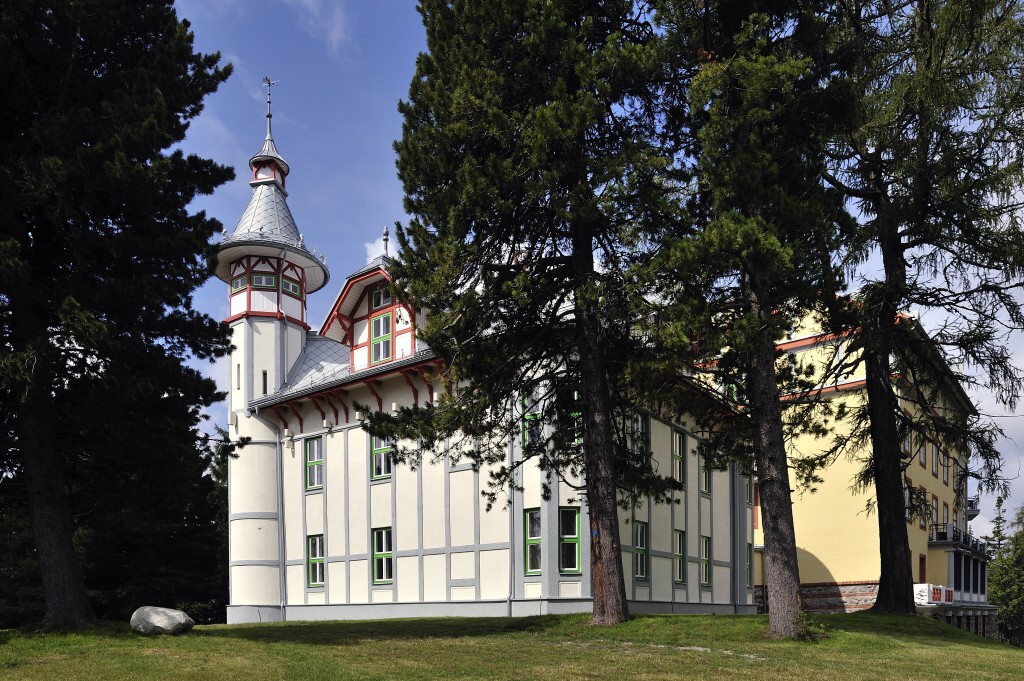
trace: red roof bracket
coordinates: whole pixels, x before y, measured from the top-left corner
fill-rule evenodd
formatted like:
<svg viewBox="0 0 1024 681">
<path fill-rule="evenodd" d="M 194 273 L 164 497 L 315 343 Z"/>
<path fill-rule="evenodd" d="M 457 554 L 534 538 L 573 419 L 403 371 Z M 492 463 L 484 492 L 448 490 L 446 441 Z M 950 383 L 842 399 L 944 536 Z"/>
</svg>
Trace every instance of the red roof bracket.
<svg viewBox="0 0 1024 681">
<path fill-rule="evenodd" d="M 382 399 L 374 387 L 381 385 L 379 381 L 371 380 L 366 380 L 365 384 L 377 402 L 378 408 L 378 412 L 383 412 L 383 404 Z"/>
</svg>

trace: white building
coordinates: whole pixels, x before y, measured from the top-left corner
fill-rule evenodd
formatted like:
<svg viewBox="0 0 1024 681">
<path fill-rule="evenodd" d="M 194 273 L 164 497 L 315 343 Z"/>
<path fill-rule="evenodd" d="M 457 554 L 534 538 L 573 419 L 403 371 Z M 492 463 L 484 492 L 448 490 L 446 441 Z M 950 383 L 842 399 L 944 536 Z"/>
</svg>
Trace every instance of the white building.
<svg viewBox="0 0 1024 681">
<path fill-rule="evenodd" d="M 416 337 L 414 311 L 387 295 L 382 258 L 347 277 L 320 331 L 312 331 L 306 316 L 305 298 L 328 284 L 328 268 L 305 246 L 286 203 L 285 179 L 290 170 L 272 140 L 268 115 L 268 133 L 261 151 L 251 159 L 253 195 L 236 228 L 220 247 L 216 273 L 229 287 L 232 339 L 229 431 L 233 439 L 252 438 L 229 463 L 230 600 L 227 622 L 458 615 L 521 615 L 583 611 L 591 609 L 590 552 L 586 504 L 566 484 L 552 485 L 552 499 L 542 500 L 542 472 L 530 461 L 521 470 L 523 491 L 513 493 L 511 504 L 488 511 L 480 493 L 489 475 L 464 461 L 425 462 L 416 469 L 390 463 L 388 443 L 369 438 L 352 404 L 369 404 L 380 410 L 435 400 L 443 387 L 436 379 L 437 358 Z M 753 612 L 752 495 L 749 479 L 738 472 L 705 470 L 696 456 L 692 421 L 669 422 L 643 415 L 656 463 L 686 481 L 686 491 L 675 493 L 676 504 L 641 506 L 620 514 L 622 556 L 632 612 Z M 509 442 L 509 458 L 522 457 L 521 442 Z"/>
</svg>

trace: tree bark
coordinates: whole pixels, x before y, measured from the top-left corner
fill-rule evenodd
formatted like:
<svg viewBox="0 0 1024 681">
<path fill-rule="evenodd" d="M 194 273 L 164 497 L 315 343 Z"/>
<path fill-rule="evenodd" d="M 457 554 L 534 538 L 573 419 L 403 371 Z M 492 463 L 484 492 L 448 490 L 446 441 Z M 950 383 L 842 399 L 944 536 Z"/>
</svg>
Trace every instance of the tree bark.
<svg viewBox="0 0 1024 681">
<path fill-rule="evenodd" d="M 755 460 L 760 488 L 764 538 L 764 559 L 770 634 L 774 637 L 793 637 L 797 632 L 797 616 L 800 611 L 800 583 L 788 466 L 782 418 L 782 410 L 776 374 L 776 345 L 766 333 L 763 342 L 751 353 L 748 378 L 748 385 L 751 415 L 754 420 L 754 438 Z M 761 305 L 759 296 L 748 285 L 747 296 L 753 312 L 767 324 L 771 308 Z"/>
<path fill-rule="evenodd" d="M 71 515 L 64 479 L 61 457 L 57 449 L 53 422 L 60 416 L 53 411 L 50 399 L 47 367 L 37 365 L 33 377 L 38 377 L 29 387 L 20 406 L 17 426 L 20 455 L 26 482 L 25 486 L 46 608 L 42 623 L 45 628 L 80 628 L 93 625 L 95 618 L 85 587 L 81 569 L 74 548 Z"/>
<path fill-rule="evenodd" d="M 588 229 L 577 226 L 574 230 L 574 267 L 577 278 L 575 307 L 577 323 L 581 400 L 585 407 L 584 453 L 587 497 L 591 536 L 591 570 L 593 605 L 593 625 L 609 625 L 628 621 L 629 613 L 626 598 L 619 532 L 614 448 L 610 418 L 610 404 L 603 351 L 600 345 L 601 325 L 596 294 L 592 289 L 593 269 L 592 238 Z"/>
</svg>

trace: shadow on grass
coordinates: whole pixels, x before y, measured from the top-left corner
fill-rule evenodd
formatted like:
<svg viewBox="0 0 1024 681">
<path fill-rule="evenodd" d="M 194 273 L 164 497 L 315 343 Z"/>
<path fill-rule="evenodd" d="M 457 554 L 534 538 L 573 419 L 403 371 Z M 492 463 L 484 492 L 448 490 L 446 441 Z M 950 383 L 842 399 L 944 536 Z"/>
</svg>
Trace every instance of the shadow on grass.
<svg viewBox="0 0 1024 681">
<path fill-rule="evenodd" d="M 258 642 L 283 642 L 316 645 L 354 645 L 366 640 L 413 640 L 435 638 L 452 638 L 485 637 L 509 634 L 527 633 L 534 634 L 543 633 L 565 626 L 567 617 L 547 615 L 521 618 L 447 618 L 306 622 L 204 627 L 194 630 L 190 635 L 206 637 L 240 639 Z"/>
<path fill-rule="evenodd" d="M 952 642 L 988 643 L 998 646 L 1003 645 L 997 642 L 959 629 L 942 621 L 919 615 L 900 615 L 877 613 L 870 611 L 860 611 L 855 613 L 824 615 L 815 615 L 814 622 L 823 624 L 831 631 L 839 631 L 843 632 L 893 638 L 905 642 L 909 640 L 924 645 L 940 646 Z"/>
</svg>

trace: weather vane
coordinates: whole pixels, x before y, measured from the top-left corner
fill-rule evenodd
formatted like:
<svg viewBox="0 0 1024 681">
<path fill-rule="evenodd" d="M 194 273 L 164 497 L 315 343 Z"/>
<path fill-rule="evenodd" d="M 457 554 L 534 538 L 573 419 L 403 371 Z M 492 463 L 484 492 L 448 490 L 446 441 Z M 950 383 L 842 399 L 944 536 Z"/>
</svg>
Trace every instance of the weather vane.
<svg viewBox="0 0 1024 681">
<path fill-rule="evenodd" d="M 384 257 L 388 257 L 388 252 L 389 232 L 387 226 L 385 226 L 383 232 Z"/>
<path fill-rule="evenodd" d="M 271 131 L 271 120 L 272 116 L 271 109 L 271 87 L 277 84 L 277 81 L 272 81 L 269 76 L 264 76 L 262 83 L 267 89 L 267 112 L 266 116 L 267 120 L 267 134 L 270 135 Z"/>
</svg>

